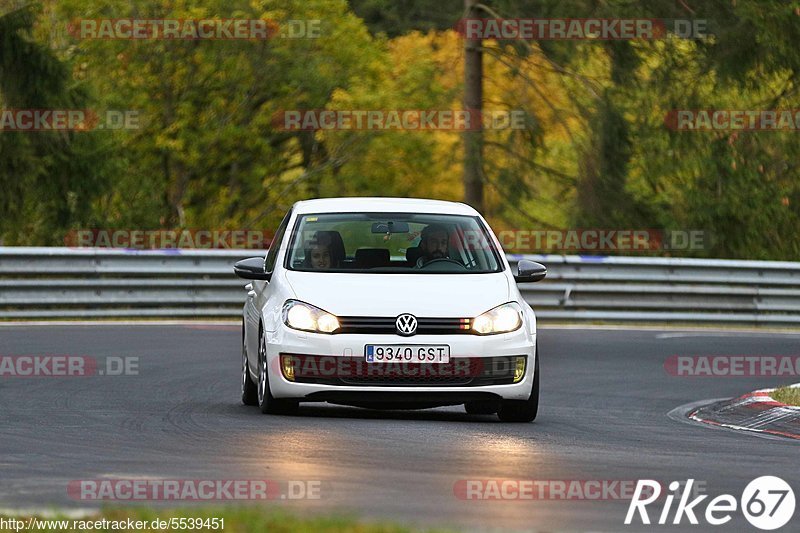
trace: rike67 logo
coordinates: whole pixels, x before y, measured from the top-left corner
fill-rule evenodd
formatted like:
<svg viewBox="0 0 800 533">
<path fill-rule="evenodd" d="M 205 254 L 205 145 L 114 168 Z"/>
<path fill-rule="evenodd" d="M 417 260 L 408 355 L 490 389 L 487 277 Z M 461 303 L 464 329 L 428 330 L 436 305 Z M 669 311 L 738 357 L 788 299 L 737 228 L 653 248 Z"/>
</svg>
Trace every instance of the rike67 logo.
<svg viewBox="0 0 800 533">
<path fill-rule="evenodd" d="M 726 494 L 718 496 L 707 502 L 704 514 L 700 512 L 701 504 L 709 495 L 700 495 L 690 501 L 694 479 L 688 479 L 685 485 L 675 480 L 669 484 L 670 493 L 663 499 L 664 503 L 656 523 L 662 525 L 668 524 L 674 501 L 678 498 L 671 524 L 679 525 L 684 517 L 693 525 L 699 524 L 698 515 L 705 519 L 705 523 L 716 526 L 728 523 L 739 507 L 749 523 L 760 530 L 775 530 L 787 524 L 793 516 L 795 509 L 795 495 L 790 485 L 780 478 L 772 476 L 762 476 L 751 481 L 745 488 L 739 501 L 732 495 Z M 630 526 L 637 512 L 642 524 L 651 524 L 647 506 L 657 501 L 661 496 L 661 484 L 654 480 L 638 480 L 624 523 Z M 683 491 L 678 493 L 682 485 Z"/>
</svg>

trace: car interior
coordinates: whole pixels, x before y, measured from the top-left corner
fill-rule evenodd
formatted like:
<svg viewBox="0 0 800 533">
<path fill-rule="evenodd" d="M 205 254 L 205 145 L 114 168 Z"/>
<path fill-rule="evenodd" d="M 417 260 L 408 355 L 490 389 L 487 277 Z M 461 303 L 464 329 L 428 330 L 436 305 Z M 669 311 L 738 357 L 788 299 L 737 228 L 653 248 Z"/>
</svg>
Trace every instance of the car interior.
<svg viewBox="0 0 800 533">
<path fill-rule="evenodd" d="M 315 238 L 323 242 L 330 242 L 331 268 L 350 269 L 369 269 L 381 267 L 398 267 L 413 268 L 423 253 L 419 246 L 409 246 L 405 252 L 405 260 L 392 258 L 389 248 L 379 248 L 361 247 L 355 250 L 354 256 L 347 256 L 344 241 L 340 233 L 334 230 L 321 230 L 316 232 Z M 299 268 L 303 266 L 304 258 L 295 259 L 293 266 Z"/>
<path fill-rule="evenodd" d="M 401 219 L 373 221 L 376 219 L 361 221 L 348 220 L 325 222 L 314 216 L 308 223 L 315 226 L 313 230 L 301 227 L 300 232 L 305 238 L 296 242 L 291 262 L 293 269 L 302 270 L 313 269 L 306 258 L 309 252 L 307 243 L 323 243 L 329 248 L 330 260 L 330 269 L 363 271 L 377 269 L 395 272 L 411 269 L 418 270 L 417 262 L 424 254 L 419 242 L 423 228 L 435 223 L 446 228 L 448 235 L 448 260 L 422 267 L 429 271 L 493 270 L 486 252 L 476 240 L 472 229 L 465 229 L 461 224 L 436 221 L 415 221 L 410 223 Z"/>
</svg>

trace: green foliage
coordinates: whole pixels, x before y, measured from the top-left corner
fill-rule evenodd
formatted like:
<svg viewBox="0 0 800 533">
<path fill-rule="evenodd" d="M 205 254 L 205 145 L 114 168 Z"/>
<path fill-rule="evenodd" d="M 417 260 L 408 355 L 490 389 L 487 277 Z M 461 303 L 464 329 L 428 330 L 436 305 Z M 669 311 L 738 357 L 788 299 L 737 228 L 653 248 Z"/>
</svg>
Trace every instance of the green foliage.
<svg viewBox="0 0 800 533">
<path fill-rule="evenodd" d="M 91 2 L 61 2 L 65 20 L 84 16 L 124 18 L 147 12 L 149 17 L 175 19 L 228 18 L 266 18 L 283 23 L 290 19 L 316 19 L 330 22 L 320 39 L 273 39 L 266 41 L 239 41 L 97 40 L 80 42 L 75 53 L 85 65 L 86 76 L 102 95 L 102 106 L 113 109 L 133 109 L 142 112 L 145 127 L 129 136 L 117 155 L 127 161 L 127 170 L 103 204 L 104 216 L 112 226 L 157 227 L 247 227 L 255 223 L 273 225 L 289 205 L 284 189 L 316 162 L 319 146 L 307 132 L 283 132 L 272 127 L 273 115 L 285 109 L 322 109 L 335 89 L 347 84 L 351 76 L 370 62 L 371 40 L 360 20 L 347 12 L 344 1 L 241 2 L 211 1 L 187 4 L 156 1 L 128 6 L 121 11 L 117 2 L 98 0 Z M 296 198 L 306 194 L 301 182 L 291 187 Z"/>
<path fill-rule="evenodd" d="M 464 14 L 463 0 L 147 0 L 123 3 L 112 0 L 43 0 L 39 6 L 20 2 L 0 10 L 0 103 L 3 108 L 83 108 L 139 111 L 142 125 L 137 130 L 78 132 L 0 132 L 0 242 L 8 244 L 60 244 L 66 230 L 80 228 L 218 228 L 273 229 L 292 201 L 309 197 L 339 195 L 425 196 L 461 200 L 462 136 L 454 131 L 283 131 L 272 121 L 277 112 L 295 109 L 460 109 L 463 90 L 463 40 L 451 29 Z M 675 132 L 666 127 L 664 117 L 673 109 L 800 109 L 797 74 L 800 67 L 800 2 L 796 1 L 552 0 L 489 0 L 481 3 L 482 17 L 588 17 L 709 19 L 714 36 L 705 40 L 484 42 L 484 89 L 486 109 L 524 111 L 525 129 L 485 132 L 484 179 L 487 215 L 495 226 L 525 229 L 580 227 L 704 230 L 714 237 L 711 247 L 694 255 L 795 260 L 800 252 L 800 145 L 795 132 Z M 136 18 L 266 18 L 281 22 L 312 19 L 323 21 L 321 38 L 275 38 L 264 41 L 78 40 L 65 32 L 67 22 L 83 18 Z"/>
<path fill-rule="evenodd" d="M 0 241 L 9 244 L 42 243 L 63 243 L 63 235 L 69 226 L 90 221 L 92 200 L 106 188 L 104 169 L 109 169 L 102 155 L 108 146 L 97 135 L 57 132 L 1 132 L 0 137 L 0 207 L 4 215 L 0 218 Z M 69 69 L 44 44 L 34 41 L 33 30 L 39 7 L 34 5 L 17 7 L 0 15 L 0 109 L 80 109 L 88 99 L 86 88 L 71 80 Z"/>
<path fill-rule="evenodd" d="M 362 18 L 371 31 L 376 34 L 383 33 L 390 37 L 395 37 L 413 31 L 420 31 L 441 30 L 452 29 L 464 10 L 464 0 L 350 0 L 349 3 L 354 13 Z"/>
</svg>

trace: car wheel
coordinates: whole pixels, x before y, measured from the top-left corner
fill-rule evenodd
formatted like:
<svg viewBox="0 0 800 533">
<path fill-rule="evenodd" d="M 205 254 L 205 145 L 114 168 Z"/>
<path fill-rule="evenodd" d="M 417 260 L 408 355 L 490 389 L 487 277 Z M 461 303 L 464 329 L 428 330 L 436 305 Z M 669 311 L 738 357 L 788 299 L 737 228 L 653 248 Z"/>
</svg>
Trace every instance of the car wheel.
<svg viewBox="0 0 800 533">
<path fill-rule="evenodd" d="M 242 356 L 242 366 L 241 389 L 241 397 L 243 405 L 253 406 L 258 405 L 258 391 L 257 386 L 251 379 L 248 366 L 247 355 L 245 343 L 243 341 Z"/>
<path fill-rule="evenodd" d="M 532 422 L 536 417 L 538 413 L 539 397 L 539 373 L 539 365 L 538 346 L 537 346 L 534 369 L 535 376 L 530 397 L 526 400 L 503 400 L 497 413 L 500 420 L 504 422 Z"/>
<path fill-rule="evenodd" d="M 298 401 L 289 399 L 275 399 L 272 395 L 269 388 L 268 367 L 266 352 L 266 342 L 261 331 L 259 338 L 259 376 L 257 392 L 257 401 L 260 409 L 263 414 L 292 414 L 298 409 Z"/>
<path fill-rule="evenodd" d="M 471 401 L 464 404 L 466 413 L 468 414 L 481 415 L 490 415 L 498 412 L 498 402 L 476 401 Z"/>
</svg>

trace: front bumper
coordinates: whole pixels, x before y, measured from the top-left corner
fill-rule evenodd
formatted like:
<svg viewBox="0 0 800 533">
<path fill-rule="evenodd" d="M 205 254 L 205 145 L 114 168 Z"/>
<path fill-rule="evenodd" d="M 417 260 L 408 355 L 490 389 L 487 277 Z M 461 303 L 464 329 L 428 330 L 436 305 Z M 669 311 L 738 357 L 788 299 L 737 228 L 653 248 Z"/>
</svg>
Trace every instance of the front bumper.
<svg viewBox="0 0 800 533">
<path fill-rule="evenodd" d="M 286 327 L 279 327 L 276 331 L 267 334 L 267 353 L 271 394 L 277 398 L 295 398 L 304 401 L 323 401 L 348 403 L 367 402 L 384 402 L 435 405 L 457 404 L 473 400 L 490 400 L 494 399 L 525 400 L 531 395 L 535 365 L 535 336 L 529 335 L 524 327 L 514 332 L 490 336 L 456 335 L 418 335 L 411 337 L 392 335 L 349 334 L 329 335 L 299 332 Z M 339 380 L 335 383 L 302 383 L 289 381 L 281 373 L 280 354 L 295 354 L 333 358 L 364 359 L 366 344 L 446 344 L 450 346 L 451 360 L 480 358 L 486 361 L 495 358 L 515 358 L 523 355 L 526 359 L 525 374 L 519 382 L 506 384 L 483 384 L 487 381 L 474 380 L 462 385 L 452 382 L 439 385 L 430 383 L 405 386 L 392 383 L 369 384 L 364 382 L 356 383 L 351 380 Z"/>
</svg>

